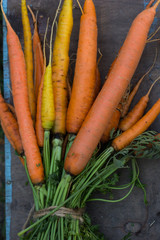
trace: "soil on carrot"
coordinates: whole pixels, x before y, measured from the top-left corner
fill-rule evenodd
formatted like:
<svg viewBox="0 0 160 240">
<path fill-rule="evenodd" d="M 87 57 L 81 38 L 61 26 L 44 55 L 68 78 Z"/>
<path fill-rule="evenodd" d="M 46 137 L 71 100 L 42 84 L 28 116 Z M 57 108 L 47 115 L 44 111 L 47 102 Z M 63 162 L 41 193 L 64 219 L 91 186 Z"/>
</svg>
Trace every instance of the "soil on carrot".
<svg viewBox="0 0 160 240">
<path fill-rule="evenodd" d="M 5 239 L 5 220 L 4 222 L 5 216 L 5 188 L 4 171 L 5 167 L 4 160 L 4 135 L 1 126 L 0 127 L 0 213 L 1 211 L 0 218 L 0 239 Z M 2 16 L 0 12 L 0 88 L 3 94 L 3 75 L 2 52 Z"/>
</svg>

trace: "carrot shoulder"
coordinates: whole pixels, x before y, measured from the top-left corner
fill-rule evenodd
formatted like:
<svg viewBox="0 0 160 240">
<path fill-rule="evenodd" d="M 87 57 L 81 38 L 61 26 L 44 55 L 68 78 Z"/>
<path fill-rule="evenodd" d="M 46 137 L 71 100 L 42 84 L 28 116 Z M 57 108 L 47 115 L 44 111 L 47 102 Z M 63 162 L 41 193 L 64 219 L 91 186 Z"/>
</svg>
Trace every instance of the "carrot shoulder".
<svg viewBox="0 0 160 240">
<path fill-rule="evenodd" d="M 126 39 L 117 58 L 109 75 L 101 91 L 96 99 L 83 124 L 66 158 L 65 163 L 65 170 L 75 175 L 79 174 L 84 168 L 88 162 L 92 155 L 101 137 L 105 130 L 106 126 L 109 122 L 115 109 L 120 101 L 135 71 L 140 59 L 145 46 L 148 33 L 151 25 L 154 19 L 156 12 L 156 8 L 160 0 L 152 8 L 146 9 L 137 16 L 133 22 Z"/>
</svg>

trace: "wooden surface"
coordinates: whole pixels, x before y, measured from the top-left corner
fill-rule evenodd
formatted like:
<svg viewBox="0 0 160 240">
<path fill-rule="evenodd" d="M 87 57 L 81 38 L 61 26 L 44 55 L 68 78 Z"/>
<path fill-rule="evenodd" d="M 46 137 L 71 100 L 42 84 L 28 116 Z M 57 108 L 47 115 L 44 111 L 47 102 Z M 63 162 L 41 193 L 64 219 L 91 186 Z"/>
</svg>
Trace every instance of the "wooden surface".
<svg viewBox="0 0 160 240">
<path fill-rule="evenodd" d="M 142 160 L 138 162 L 140 167 L 140 178 L 142 183 L 146 184 L 148 205 L 146 207 L 143 201 L 143 193 L 139 188 L 135 188 L 131 195 L 122 202 L 114 204 L 97 202 L 88 204 L 87 210 L 91 217 L 94 224 L 100 224 L 100 229 L 104 234 L 106 239 L 113 240 L 120 240 L 130 231 L 133 233 L 131 239 L 138 240 L 160 240 L 160 189 L 159 185 L 160 167 L 160 160 Z M 133 20 L 139 12 L 143 10 L 146 5 L 149 1 L 145 0 L 112 0 L 94 0 L 96 7 L 98 22 L 98 45 L 103 55 L 100 65 L 101 76 L 103 83 L 111 64 L 115 58 L 123 42 Z M 12 165 L 11 169 L 12 185 L 11 221 L 11 226 L 10 239 L 17 240 L 17 234 L 21 229 L 33 202 L 30 187 L 26 185 L 26 177 L 25 172 L 21 164 L 12 151 Z M 41 40 L 43 41 L 44 34 L 47 18 L 53 19 L 58 2 L 54 0 L 28 0 L 27 2 L 32 8 L 34 12 L 38 11 L 38 18 Z M 132 81 L 133 85 L 143 75 L 152 64 L 155 53 L 155 47 L 157 47 L 159 53 L 159 42 L 154 43 L 148 43 L 146 47 L 141 60 Z M 14 0 L 8 0 L 8 16 L 11 23 L 20 38 L 23 46 L 22 27 L 20 9 L 20 1 Z M 74 65 L 78 40 L 79 22 L 81 13 L 75 0 L 74 3 L 74 25 L 71 40 L 70 55 L 73 70 Z M 160 57 L 158 56 L 157 62 L 152 72 L 146 77 L 135 98 L 132 105 L 136 103 L 141 96 L 145 94 L 156 77 L 159 76 Z M 158 82 L 151 93 L 148 108 L 150 108 L 160 95 L 160 83 Z M 129 173 L 127 169 L 120 170 L 122 178 L 120 182 L 125 182 L 129 181 Z M 156 18 L 151 30 L 154 31 L 160 24 L 160 20 L 158 17 L 160 14 L 160 6 Z M 152 125 L 150 129 L 160 131 L 160 116 Z M 115 193 L 116 198 L 122 197 L 125 192 Z M 80 0 L 80 2 L 83 6 L 84 1 Z M 157 38 L 160 36 L 158 33 Z"/>
</svg>

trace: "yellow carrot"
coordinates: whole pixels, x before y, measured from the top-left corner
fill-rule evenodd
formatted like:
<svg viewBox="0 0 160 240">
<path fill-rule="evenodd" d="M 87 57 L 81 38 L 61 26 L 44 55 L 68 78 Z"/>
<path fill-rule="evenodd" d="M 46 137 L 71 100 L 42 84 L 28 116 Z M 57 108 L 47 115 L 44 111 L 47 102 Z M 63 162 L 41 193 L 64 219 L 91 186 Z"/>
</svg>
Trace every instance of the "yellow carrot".
<svg viewBox="0 0 160 240">
<path fill-rule="evenodd" d="M 68 71 L 69 61 L 69 57 L 68 55 L 70 42 L 70 38 L 73 24 L 72 7 L 72 0 L 64 0 L 64 1 L 61 12 L 59 18 L 56 37 L 54 44 L 53 53 L 53 62 L 52 66 L 53 80 L 53 85 L 55 101 L 55 108 L 56 114 L 55 123 L 53 131 L 54 133 L 58 133 L 65 134 L 66 130 L 66 122 L 67 100 L 67 82 L 66 80 Z"/>
</svg>

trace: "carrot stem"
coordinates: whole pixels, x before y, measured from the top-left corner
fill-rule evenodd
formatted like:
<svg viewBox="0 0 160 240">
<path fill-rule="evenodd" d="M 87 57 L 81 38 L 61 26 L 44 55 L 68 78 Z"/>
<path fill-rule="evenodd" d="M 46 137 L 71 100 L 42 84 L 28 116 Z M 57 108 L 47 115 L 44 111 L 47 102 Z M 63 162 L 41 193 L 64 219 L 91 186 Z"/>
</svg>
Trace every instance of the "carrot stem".
<svg viewBox="0 0 160 240">
<path fill-rule="evenodd" d="M 60 166 L 61 159 L 62 149 L 63 140 L 61 139 L 55 138 L 54 140 L 53 138 L 52 144 L 53 144 L 51 160 L 49 168 L 49 176 L 56 175 L 56 179 L 59 179 L 61 173 Z M 56 184 L 52 185 L 51 181 L 49 179 L 47 189 L 48 189 L 47 193 L 47 197 L 46 204 L 48 205 L 49 202 L 53 200 L 53 197 L 55 193 L 56 189 Z"/>
<path fill-rule="evenodd" d="M 57 211 L 63 206 L 67 203 L 71 201 L 75 196 L 82 191 L 91 184 L 92 184 L 93 180 L 93 179 L 91 180 L 90 181 L 86 183 L 88 184 L 82 186 L 82 187 L 76 189 L 76 191 L 69 197 L 63 202 L 53 210 L 49 213 L 27 228 L 18 233 L 18 236 L 22 236 L 23 234 L 39 224 L 40 223 L 42 222 L 47 218 Z M 106 168 L 106 173 L 105 171 L 106 177 L 109 176 L 119 168 L 114 164 L 112 164 Z M 104 172 L 102 172 L 99 174 L 94 179 L 94 181 L 98 180 L 102 176 L 104 175 Z M 108 154 L 106 150 L 105 153 L 100 156 L 106 158 L 106 154 Z M 111 146 L 109 149 L 112 152 L 114 152 L 114 150 Z"/>
<path fill-rule="evenodd" d="M 67 155 L 71 146 L 72 146 L 74 140 L 76 136 L 76 134 L 68 134 L 68 139 L 65 153 L 65 159 Z"/>
<path fill-rule="evenodd" d="M 50 166 L 50 131 L 46 130 L 45 129 L 44 136 L 44 140 L 43 155 L 44 167 L 45 171 L 45 175 L 46 179 L 48 179 Z"/>
<path fill-rule="evenodd" d="M 132 163 L 133 175 L 132 182 L 133 182 L 131 187 L 127 194 L 121 198 L 116 200 L 101 199 L 97 198 L 86 200 L 88 201 L 86 202 L 95 201 L 107 202 L 114 203 L 122 201 L 128 197 L 132 191 L 135 185 L 135 183 L 138 178 L 139 172 L 137 175 L 136 170 L 135 159 L 132 159 Z M 87 199 L 87 197 L 85 198 Z"/>
<path fill-rule="evenodd" d="M 34 202 L 36 211 L 38 211 L 39 210 L 38 197 L 34 187 L 30 178 L 30 177 L 27 166 L 26 157 L 22 157 L 24 158 L 24 163 L 25 169 L 29 183 L 31 187 L 33 194 Z"/>
</svg>

